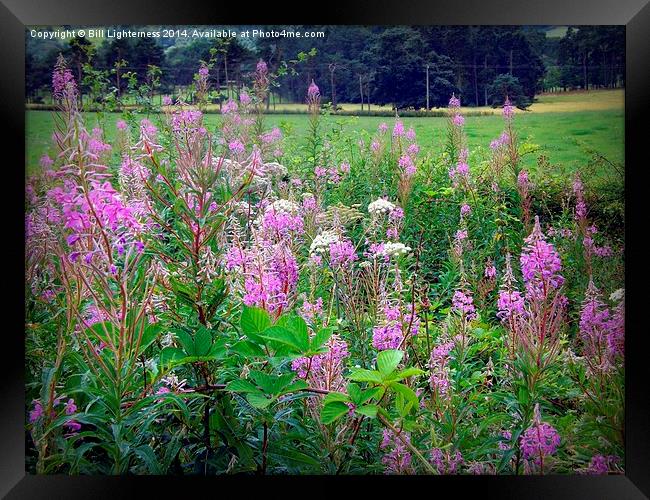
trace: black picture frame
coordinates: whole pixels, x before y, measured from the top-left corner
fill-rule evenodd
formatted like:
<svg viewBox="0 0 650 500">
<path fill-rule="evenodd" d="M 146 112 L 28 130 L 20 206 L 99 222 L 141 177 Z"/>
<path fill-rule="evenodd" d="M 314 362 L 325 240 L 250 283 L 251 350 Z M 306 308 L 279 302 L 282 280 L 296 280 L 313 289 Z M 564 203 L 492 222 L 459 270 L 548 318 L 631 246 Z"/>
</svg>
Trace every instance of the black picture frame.
<svg viewBox="0 0 650 500">
<path fill-rule="evenodd" d="M 117 498 L 184 491 L 199 485 L 208 487 L 212 494 L 225 494 L 224 484 L 248 495 L 252 485 L 263 488 L 262 492 L 290 495 L 313 492 L 318 480 L 331 492 L 346 492 L 351 484 L 363 485 L 365 493 L 391 485 L 406 494 L 421 494 L 408 485 L 414 480 L 421 484 L 425 495 L 468 494 L 504 498 L 646 498 L 650 496 L 650 398 L 644 346 L 647 266 L 642 259 L 645 253 L 642 241 L 646 224 L 644 209 L 645 172 L 647 161 L 644 157 L 645 124 L 650 101 L 650 10 L 649 0 L 572 0 L 521 1 L 505 0 L 445 0 L 433 2 L 382 0 L 317 4 L 281 5 L 277 2 L 260 5 L 205 3 L 195 0 L 172 1 L 96 0 L 0 0 L 0 107 L 4 124 L 4 189 L 5 206 L 16 210 L 5 211 L 3 228 L 6 235 L 3 247 L 9 251 L 10 260 L 3 259 L 5 279 L 4 310 L 12 319 L 2 331 L 2 411 L 0 415 L 0 494 L 9 498 Z M 24 337 L 19 334 L 24 326 L 24 261 L 20 243 L 24 238 L 23 212 L 25 137 L 24 87 L 25 25 L 181 24 L 292 24 L 464 24 L 626 25 L 625 161 L 626 165 L 626 229 L 625 233 L 626 287 L 626 394 L 625 475 L 596 477 L 575 475 L 534 477 L 508 476 L 481 476 L 394 478 L 267 478 L 214 478 L 217 483 L 200 478 L 142 477 L 34 476 L 25 473 Z"/>
</svg>

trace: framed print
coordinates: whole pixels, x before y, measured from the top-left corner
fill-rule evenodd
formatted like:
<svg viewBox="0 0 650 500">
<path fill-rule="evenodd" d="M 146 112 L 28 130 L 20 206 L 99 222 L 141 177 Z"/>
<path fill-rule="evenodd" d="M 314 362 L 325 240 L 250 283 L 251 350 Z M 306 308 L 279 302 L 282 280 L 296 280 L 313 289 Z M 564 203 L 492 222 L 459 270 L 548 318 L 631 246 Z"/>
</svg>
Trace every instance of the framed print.
<svg viewBox="0 0 650 500">
<path fill-rule="evenodd" d="M 153 487 L 181 493 L 207 479 L 279 488 L 319 481 L 333 493 L 352 484 L 365 493 L 376 483 L 403 490 L 409 481 L 502 497 L 645 498 L 649 493 L 648 391 L 643 369 L 644 230 L 642 135 L 648 100 L 647 74 L 649 6 L 642 1 L 527 4 L 504 2 L 324 6 L 319 14 L 267 5 L 246 18 L 240 6 L 205 7 L 196 2 L 159 2 L 155 8 L 134 2 L 3 2 L 1 40 L 6 149 L 17 154 L 6 174 L 16 182 L 5 225 L 25 247 L 6 268 L 15 273 L 5 309 L 18 318 L 18 329 L 7 329 L 2 493 L 11 498 L 149 496 Z"/>
</svg>

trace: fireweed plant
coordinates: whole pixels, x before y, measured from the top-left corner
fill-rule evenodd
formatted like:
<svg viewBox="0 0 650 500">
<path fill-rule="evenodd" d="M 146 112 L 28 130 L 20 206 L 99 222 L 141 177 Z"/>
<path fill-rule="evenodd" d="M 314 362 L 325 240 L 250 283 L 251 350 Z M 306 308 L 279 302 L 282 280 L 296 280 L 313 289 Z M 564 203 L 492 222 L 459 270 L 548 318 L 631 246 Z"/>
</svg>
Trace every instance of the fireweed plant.
<svg viewBox="0 0 650 500">
<path fill-rule="evenodd" d="M 615 238 L 600 232 L 589 207 L 598 197 L 578 174 L 566 188 L 561 211 L 539 213 L 541 172 L 523 167 L 522 158 L 535 150 L 517 139 L 514 108 L 507 99 L 503 107 L 504 131 L 481 150 L 469 151 L 459 97 L 449 98 L 446 141 L 439 153 L 422 154 L 416 133 L 399 118 L 379 125 L 374 134 L 349 134 L 337 122 L 328 130 L 322 115 L 320 90 L 313 80 L 306 89 L 309 123 L 307 146 L 298 146 L 278 128 L 266 129 L 263 116 L 273 75 L 264 60 L 257 63 L 249 86 L 222 104 L 220 124 L 210 131 L 203 120 L 210 87 L 211 62 L 199 64 L 190 95 L 163 96 L 162 106 L 146 103 L 146 118 L 130 110 L 117 124 L 113 143 L 107 143 L 104 126 L 87 129 L 77 82 L 61 57 L 52 74 L 53 95 L 58 104 L 51 146 L 41 161 L 41 171 L 26 182 L 26 339 L 28 468 L 36 473 L 99 474 L 478 474 L 623 473 L 624 287 L 622 249 Z"/>
</svg>

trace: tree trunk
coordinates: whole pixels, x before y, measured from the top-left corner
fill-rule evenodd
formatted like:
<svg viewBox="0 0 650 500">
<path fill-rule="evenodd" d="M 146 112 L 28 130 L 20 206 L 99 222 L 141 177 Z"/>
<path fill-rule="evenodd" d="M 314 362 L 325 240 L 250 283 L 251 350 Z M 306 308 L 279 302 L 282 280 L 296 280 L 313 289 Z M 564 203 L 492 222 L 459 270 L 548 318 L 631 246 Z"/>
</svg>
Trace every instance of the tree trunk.
<svg viewBox="0 0 650 500">
<path fill-rule="evenodd" d="M 473 65 L 473 76 L 474 80 L 475 100 L 475 106 L 479 106 L 478 84 L 477 71 L 476 57 L 474 54 Z"/>
<path fill-rule="evenodd" d="M 361 111 L 365 110 L 364 109 L 363 98 L 363 93 L 362 78 L 360 74 L 359 76 L 360 93 L 361 101 Z"/>
<path fill-rule="evenodd" d="M 332 107 L 334 112 L 336 112 L 337 108 L 336 92 L 335 85 L 335 79 L 334 75 L 336 68 L 336 64 L 331 64 L 329 65 L 330 75 L 331 95 L 332 101 Z"/>
<path fill-rule="evenodd" d="M 226 84 L 226 89 L 227 97 L 230 98 L 230 87 L 228 75 L 228 69 L 227 56 L 228 55 L 224 54 L 224 68 Z"/>
<path fill-rule="evenodd" d="M 487 81 L 488 76 L 487 75 L 487 68 L 488 70 L 487 63 L 487 53 L 484 57 L 484 68 L 485 72 L 484 79 L 485 77 L 484 87 L 484 91 L 485 105 L 487 108 L 488 104 L 488 99 L 487 90 L 488 86 Z"/>
<path fill-rule="evenodd" d="M 428 111 L 430 108 L 430 96 L 429 69 L 429 64 L 427 64 L 426 67 L 426 110 Z"/>
</svg>

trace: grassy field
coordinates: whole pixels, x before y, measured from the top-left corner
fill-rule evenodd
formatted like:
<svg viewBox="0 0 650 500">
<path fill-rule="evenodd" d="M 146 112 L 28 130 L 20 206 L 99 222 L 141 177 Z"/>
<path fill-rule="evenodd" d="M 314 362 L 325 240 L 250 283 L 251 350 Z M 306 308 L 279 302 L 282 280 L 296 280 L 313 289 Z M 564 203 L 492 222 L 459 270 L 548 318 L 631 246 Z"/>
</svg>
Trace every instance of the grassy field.
<svg viewBox="0 0 650 500">
<path fill-rule="evenodd" d="M 553 165 L 557 165 L 563 170 L 580 169 L 590 157 L 583 149 L 594 149 L 613 162 L 622 163 L 624 159 L 624 91 L 614 90 L 542 95 L 529 111 L 517 113 L 515 121 L 520 140 L 538 145 L 540 153 L 528 156 L 527 161 L 532 166 L 539 154 L 545 154 Z M 49 151 L 53 124 L 52 111 L 26 111 L 26 173 L 33 172 L 41 156 Z M 418 135 L 418 141 L 424 151 L 439 151 L 444 144 L 446 129 L 446 119 L 439 117 L 403 118 L 406 127 L 413 126 Z M 491 140 L 499 135 L 503 128 L 503 120 L 499 114 L 489 116 L 471 116 L 466 118 L 465 124 L 470 149 L 487 148 Z M 268 126 L 280 126 L 285 132 L 286 139 L 300 143 L 305 140 L 308 116 L 299 114 L 275 115 L 266 116 Z M 371 135 L 375 132 L 379 123 L 393 121 L 383 117 L 371 117 L 325 116 L 323 131 L 334 125 L 343 127 L 348 132 L 364 130 Z M 120 114 L 107 114 L 106 119 L 106 132 L 110 141 L 115 132 L 115 122 L 120 118 Z M 214 130 L 220 120 L 220 115 L 209 113 L 206 117 L 209 130 Z M 98 123 L 98 114 L 87 113 L 87 126 L 91 128 Z"/>
</svg>

